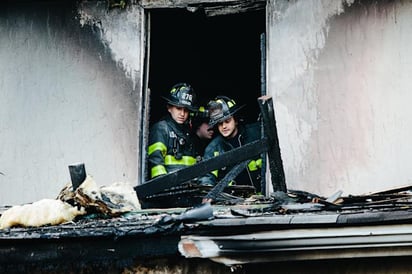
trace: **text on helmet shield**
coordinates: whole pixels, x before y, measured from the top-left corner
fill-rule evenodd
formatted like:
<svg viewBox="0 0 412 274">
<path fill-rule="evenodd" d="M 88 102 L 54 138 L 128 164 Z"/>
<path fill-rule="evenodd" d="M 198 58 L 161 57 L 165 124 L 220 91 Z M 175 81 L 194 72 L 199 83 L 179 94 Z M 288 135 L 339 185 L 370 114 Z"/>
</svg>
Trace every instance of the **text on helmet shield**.
<svg viewBox="0 0 412 274">
<path fill-rule="evenodd" d="M 184 93 L 183 93 L 181 97 L 182 100 L 184 101 L 188 101 L 189 103 L 189 105 L 192 101 L 192 94 Z"/>
</svg>

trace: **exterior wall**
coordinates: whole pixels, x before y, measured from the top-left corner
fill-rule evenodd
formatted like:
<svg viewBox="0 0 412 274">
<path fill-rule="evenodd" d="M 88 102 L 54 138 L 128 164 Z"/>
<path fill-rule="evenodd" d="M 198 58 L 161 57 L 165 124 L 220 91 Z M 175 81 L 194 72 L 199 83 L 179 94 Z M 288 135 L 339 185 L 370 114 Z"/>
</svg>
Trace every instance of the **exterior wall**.
<svg viewBox="0 0 412 274">
<path fill-rule="evenodd" d="M 88 173 L 101 185 L 108 185 L 119 180 L 136 184 L 138 161 L 137 150 L 139 122 L 139 93 L 141 89 L 141 70 L 139 66 L 141 58 L 141 10 L 135 7 L 124 11 L 115 10 L 108 12 L 103 4 L 76 9 L 68 4 L 40 4 L 8 4 L 0 10 L 0 170 L 0 204 L 9 205 L 31 202 L 44 198 L 55 198 L 63 186 L 70 181 L 68 165 L 77 162 L 84 162 Z M 93 22 L 95 15 L 100 16 L 98 25 Z M 125 32 L 119 32 L 130 26 Z"/>
<path fill-rule="evenodd" d="M 411 113 L 409 106 L 411 85 L 407 74 L 411 67 L 412 59 L 407 47 L 412 40 L 410 11 L 412 4 L 407 1 L 302 0 L 297 1 L 270 0 L 267 7 L 268 13 L 267 91 L 274 99 L 278 131 L 288 187 L 314 192 L 326 196 L 340 190 L 350 194 L 358 194 L 411 184 L 408 160 L 412 147 L 409 143 L 412 125 Z M 67 165 L 76 162 L 84 162 L 88 173 L 95 177 L 98 184 L 106 185 L 116 181 L 129 181 L 135 185 L 139 166 L 138 147 L 141 107 L 143 39 L 143 14 L 138 5 L 129 6 L 126 10 L 107 10 L 104 2 L 88 2 L 74 11 L 61 8 L 58 4 L 8 5 L 0 11 L 0 139 L 0 200 L 3 205 L 30 202 L 43 198 L 55 196 L 64 184 L 70 181 Z"/>
<path fill-rule="evenodd" d="M 412 83 L 409 77 L 412 66 L 412 56 L 409 46 L 412 41 L 412 16 L 412 3 L 408 1 L 365 1 L 325 0 L 279 1 L 271 0 L 268 6 L 268 92 L 273 96 L 282 155 L 288 188 L 304 190 L 328 196 L 338 190 L 343 190 L 347 194 L 361 194 L 389 188 L 410 185 L 412 181 L 412 175 L 409 158 L 412 152 L 412 110 L 410 106 Z"/>
</svg>

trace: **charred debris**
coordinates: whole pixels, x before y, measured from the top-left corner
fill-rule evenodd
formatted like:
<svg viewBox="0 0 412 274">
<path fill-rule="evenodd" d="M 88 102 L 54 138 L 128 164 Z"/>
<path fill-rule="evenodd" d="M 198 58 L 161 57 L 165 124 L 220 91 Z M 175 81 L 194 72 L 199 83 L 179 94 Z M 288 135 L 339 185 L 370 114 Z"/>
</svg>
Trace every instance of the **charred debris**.
<svg viewBox="0 0 412 274">
<path fill-rule="evenodd" d="M 343 191 L 338 191 L 329 197 L 323 197 L 316 194 L 303 191 L 287 189 L 283 169 L 276 131 L 276 125 L 271 98 L 266 96 L 258 98 L 263 120 L 264 135 L 262 139 L 192 166 L 146 182 L 133 188 L 135 198 L 137 195 L 139 205 L 118 197 L 112 198 L 106 195 L 95 195 L 97 190 L 89 192 L 81 190 L 87 179 L 84 164 L 77 164 L 69 167 L 72 185 L 64 188 L 57 199 L 78 208 L 85 208 L 84 214 L 79 214 L 69 221 L 56 224 L 46 223 L 37 226 L 16 224 L 0 230 L 0 264 L 4 269 L 22 264 L 28 264 L 58 262 L 106 262 L 110 260 L 131 260 L 137 258 L 169 256 L 179 256 L 178 244 L 185 235 L 209 236 L 214 235 L 232 235 L 306 228 L 315 228 L 366 227 L 364 226 L 407 224 L 412 221 L 412 186 L 408 186 L 365 195 L 356 195 L 342 196 Z M 246 160 L 262 153 L 267 153 L 274 192 L 264 195 L 252 195 L 253 189 L 247 186 L 228 186 L 228 182 L 244 168 Z M 227 176 L 213 188 L 198 185 L 192 179 L 200 175 L 223 166 L 235 166 Z M 0 210 L 1 218 L 11 207 L 3 206 Z M 202 203 L 203 198 L 210 198 L 213 202 Z"/>
</svg>

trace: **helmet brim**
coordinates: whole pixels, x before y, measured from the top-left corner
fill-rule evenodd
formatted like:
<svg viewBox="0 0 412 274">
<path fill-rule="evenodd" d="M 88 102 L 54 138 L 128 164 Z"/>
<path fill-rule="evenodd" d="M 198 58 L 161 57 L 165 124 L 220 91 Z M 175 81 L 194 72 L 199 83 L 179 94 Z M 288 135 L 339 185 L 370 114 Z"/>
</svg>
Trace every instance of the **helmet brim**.
<svg viewBox="0 0 412 274">
<path fill-rule="evenodd" d="M 215 119 L 209 118 L 209 129 L 213 129 L 217 124 L 224 121 L 233 116 L 238 112 L 245 107 L 245 105 L 241 105 L 241 106 L 236 107 L 232 110 L 226 115 L 224 115 L 221 117 L 217 119 Z"/>
<path fill-rule="evenodd" d="M 187 105 L 183 104 L 178 104 L 180 103 L 173 102 L 169 99 L 167 97 L 161 96 L 161 97 L 167 101 L 167 104 L 178 107 L 182 107 L 186 108 L 191 111 L 193 112 L 197 111 L 197 107 Z"/>
</svg>

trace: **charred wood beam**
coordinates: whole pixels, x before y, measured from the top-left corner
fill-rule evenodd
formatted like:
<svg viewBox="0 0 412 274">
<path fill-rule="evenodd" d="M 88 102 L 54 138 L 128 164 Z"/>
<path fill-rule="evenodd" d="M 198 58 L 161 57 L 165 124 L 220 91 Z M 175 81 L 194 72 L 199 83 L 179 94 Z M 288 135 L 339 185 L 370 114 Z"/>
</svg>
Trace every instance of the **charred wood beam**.
<svg viewBox="0 0 412 274">
<path fill-rule="evenodd" d="M 183 7 L 187 7 L 191 5 L 195 5 L 212 4 L 217 2 L 220 4 L 229 3 L 234 1 L 232 0 L 140 0 L 138 4 L 144 8 L 172 8 Z"/>
<path fill-rule="evenodd" d="M 74 191 L 81 185 L 86 178 L 86 172 L 84 163 L 75 163 L 68 166 L 71 179 L 73 190 Z"/>
<path fill-rule="evenodd" d="M 223 191 L 234 178 L 243 171 L 249 161 L 247 160 L 240 163 L 239 163 L 229 171 L 223 179 L 215 186 L 213 188 L 204 198 L 204 199 L 209 200 L 215 200 L 219 193 L 223 192 Z"/>
<path fill-rule="evenodd" d="M 135 187 L 134 188 L 140 201 L 144 200 L 148 195 L 152 195 L 179 185 L 180 184 L 190 181 L 209 172 L 226 166 L 230 166 L 254 157 L 262 153 L 267 151 L 269 146 L 267 138 L 264 138 L 227 152 L 210 159 L 203 161 L 191 166 L 155 178 Z"/>
<path fill-rule="evenodd" d="M 260 96 L 258 100 L 263 120 L 264 128 L 264 134 L 268 140 L 269 146 L 268 150 L 269 166 L 273 188 L 274 191 L 280 191 L 287 192 L 285 177 L 281 155 L 277 132 L 276 122 L 274 113 L 273 102 L 272 97 L 268 96 Z"/>
<path fill-rule="evenodd" d="M 198 10 L 203 10 L 207 16 L 212 16 L 232 14 L 262 10 L 266 8 L 266 0 L 222 0 L 155 0 L 141 0 L 139 3 L 140 6 L 146 9 L 171 8 L 185 8 L 190 11 L 194 12 Z"/>
<path fill-rule="evenodd" d="M 412 185 L 407 185 L 409 186 L 406 186 L 384 190 L 372 193 L 371 195 L 388 194 L 396 193 L 406 191 L 408 191 L 412 189 Z"/>
<path fill-rule="evenodd" d="M 215 16 L 241 13 L 257 11 L 264 9 L 266 5 L 266 1 L 234 1 L 233 3 L 227 4 L 216 5 L 216 4 L 210 6 L 204 5 L 202 8 L 207 16 Z"/>
<path fill-rule="evenodd" d="M 140 0 L 138 4 L 144 8 L 175 8 L 179 7 L 198 6 L 208 5 L 209 6 L 234 6 L 238 5 L 245 6 L 255 6 L 258 4 L 265 6 L 266 4 L 266 0 Z"/>
</svg>

